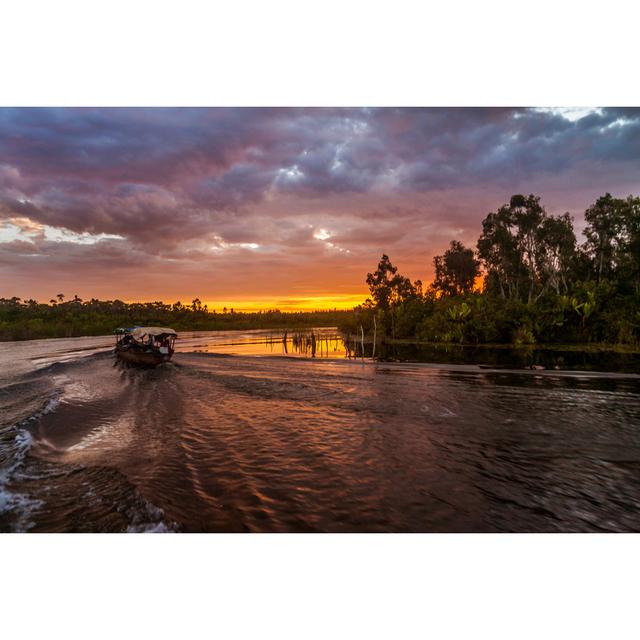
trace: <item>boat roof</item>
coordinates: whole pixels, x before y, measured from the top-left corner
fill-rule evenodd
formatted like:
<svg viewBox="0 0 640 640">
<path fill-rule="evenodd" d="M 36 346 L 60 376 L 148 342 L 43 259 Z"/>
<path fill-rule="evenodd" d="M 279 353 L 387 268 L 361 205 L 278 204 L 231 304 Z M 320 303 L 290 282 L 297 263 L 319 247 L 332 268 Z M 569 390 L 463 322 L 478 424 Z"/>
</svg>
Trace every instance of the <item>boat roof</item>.
<svg viewBox="0 0 640 640">
<path fill-rule="evenodd" d="M 148 335 L 156 337 L 165 336 L 177 336 L 177 333 L 173 329 L 165 327 L 149 326 L 137 326 L 139 327 L 127 328 L 121 328 L 116 330 L 116 333 L 127 333 L 133 336 L 134 339 L 138 340 Z"/>
</svg>

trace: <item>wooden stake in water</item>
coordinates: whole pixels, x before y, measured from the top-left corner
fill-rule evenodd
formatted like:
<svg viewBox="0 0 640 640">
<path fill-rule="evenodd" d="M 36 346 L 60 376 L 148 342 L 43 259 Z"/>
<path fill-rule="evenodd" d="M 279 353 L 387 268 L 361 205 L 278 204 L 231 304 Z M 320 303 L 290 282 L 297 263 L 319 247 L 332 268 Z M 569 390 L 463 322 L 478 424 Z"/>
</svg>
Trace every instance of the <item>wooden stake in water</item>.
<svg viewBox="0 0 640 640">
<path fill-rule="evenodd" d="M 377 327 L 376 319 L 376 315 L 374 312 L 373 318 L 374 330 L 373 341 L 372 354 L 372 358 L 376 357 L 375 356 L 376 345 Z"/>
</svg>

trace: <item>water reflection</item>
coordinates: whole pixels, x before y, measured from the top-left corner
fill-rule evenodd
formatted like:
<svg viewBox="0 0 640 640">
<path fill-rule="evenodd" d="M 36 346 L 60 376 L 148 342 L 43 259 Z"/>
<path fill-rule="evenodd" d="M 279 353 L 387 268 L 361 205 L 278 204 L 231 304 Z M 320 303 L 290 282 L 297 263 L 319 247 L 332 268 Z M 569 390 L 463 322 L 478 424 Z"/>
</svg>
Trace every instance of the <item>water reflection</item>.
<svg viewBox="0 0 640 640">
<path fill-rule="evenodd" d="M 280 331 L 268 330 L 216 332 L 180 332 L 175 351 L 184 353 L 195 352 L 251 356 L 278 356 L 316 358 L 337 358 L 354 357 L 356 352 L 335 328 L 315 328 L 306 330 L 284 330 Z M 361 357 L 360 351 L 357 357 Z"/>
<path fill-rule="evenodd" d="M 482 367 L 545 370 L 593 371 L 627 373 L 640 373 L 640 353 L 573 347 L 540 347 L 532 345 L 517 348 L 505 345 L 408 344 L 378 344 L 379 359 L 387 361 L 420 362 L 440 364 L 477 365 Z"/>
<path fill-rule="evenodd" d="M 295 330 L 271 330 L 212 332 L 181 332 L 175 348 L 179 352 L 198 352 L 237 355 L 324 358 L 373 359 L 381 361 L 418 362 L 436 364 L 475 365 L 483 367 L 542 370 L 595 371 L 630 373 L 640 373 L 640 354 L 601 350 L 582 350 L 578 348 L 547 348 L 530 345 L 519 348 L 502 345 L 465 345 L 443 344 L 391 343 L 380 341 L 375 346 L 363 336 L 341 334 L 335 327 Z"/>
</svg>

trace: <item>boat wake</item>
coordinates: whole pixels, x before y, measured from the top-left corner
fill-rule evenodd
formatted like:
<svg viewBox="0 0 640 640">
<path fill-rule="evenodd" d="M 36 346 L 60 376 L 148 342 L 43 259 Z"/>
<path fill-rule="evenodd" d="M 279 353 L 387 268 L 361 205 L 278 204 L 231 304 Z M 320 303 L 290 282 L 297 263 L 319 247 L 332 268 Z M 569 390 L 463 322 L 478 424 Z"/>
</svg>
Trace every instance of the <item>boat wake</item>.
<svg viewBox="0 0 640 640">
<path fill-rule="evenodd" d="M 165 522 L 163 512 L 142 497 L 126 478 L 110 467 L 94 468 L 80 464 L 60 464 L 54 454 L 43 458 L 34 453 L 55 449 L 41 431 L 43 424 L 66 426 L 70 411 L 89 406 L 104 395 L 95 377 L 85 375 L 88 369 L 113 366 L 111 354 L 101 354 L 86 360 L 52 364 L 23 376 L 14 383 L 0 390 L 4 411 L 0 431 L 0 531 L 97 531 L 162 532 L 178 530 L 177 524 Z"/>
</svg>

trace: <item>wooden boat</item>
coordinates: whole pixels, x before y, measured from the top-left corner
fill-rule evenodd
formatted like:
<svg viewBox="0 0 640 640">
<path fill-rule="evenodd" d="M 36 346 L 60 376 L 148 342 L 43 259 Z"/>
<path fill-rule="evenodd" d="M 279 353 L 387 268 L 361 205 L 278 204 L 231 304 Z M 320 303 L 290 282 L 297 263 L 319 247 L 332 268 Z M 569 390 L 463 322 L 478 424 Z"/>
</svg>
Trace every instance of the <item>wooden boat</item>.
<svg viewBox="0 0 640 640">
<path fill-rule="evenodd" d="M 177 334 L 173 329 L 162 327 L 136 327 L 132 328 L 119 328 L 114 332 L 117 336 L 115 349 L 115 353 L 118 358 L 127 363 L 150 367 L 154 367 L 170 360 L 174 352 L 174 345 Z"/>
</svg>

